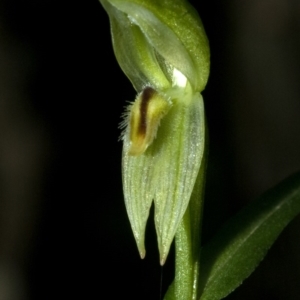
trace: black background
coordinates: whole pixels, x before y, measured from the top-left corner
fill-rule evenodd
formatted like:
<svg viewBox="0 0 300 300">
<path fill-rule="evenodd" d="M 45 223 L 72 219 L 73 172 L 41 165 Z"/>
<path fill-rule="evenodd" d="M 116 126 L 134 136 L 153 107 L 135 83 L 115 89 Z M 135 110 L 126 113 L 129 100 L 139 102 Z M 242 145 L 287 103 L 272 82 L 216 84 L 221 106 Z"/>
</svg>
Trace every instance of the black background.
<svg viewBox="0 0 300 300">
<path fill-rule="evenodd" d="M 47 299 L 79 297 L 83 299 L 160 299 L 160 293 L 164 294 L 173 277 L 173 249 L 165 266 L 160 268 L 152 215 L 150 216 L 146 242 L 147 254 L 145 260 L 140 260 L 127 217 L 123 200 L 121 180 L 121 142 L 117 142 L 120 134 L 118 127 L 126 101 L 134 100 L 135 92 L 116 62 L 112 49 L 108 17 L 98 1 L 0 0 L 0 30 L 2 97 L 1 102 L 1 149 L 21 157 L 25 164 L 19 163 L 10 177 L 1 163 L 0 189 L 2 212 L 0 250 L 1 260 L 18 269 L 21 286 L 19 299 Z M 203 233 L 204 244 L 224 222 L 247 203 L 290 174 L 300 169 L 300 143 L 299 139 L 300 121 L 300 49 L 299 24 L 300 6 L 296 1 L 252 1 L 241 3 L 237 1 L 193 1 L 206 29 L 211 49 L 211 73 L 208 85 L 203 93 L 210 133 L 210 153 Z M 237 289 L 228 299 L 296 299 L 299 294 L 300 259 L 299 254 L 299 218 L 297 218 L 277 241 L 265 260 L 243 286 Z M 15 196 L 14 209 L 18 213 L 10 218 L 9 200 L 22 181 L 28 190 Z M 16 146 L 7 138 L 15 134 L 23 140 Z M 12 228 L 22 234 L 11 235 Z M 2 163 L 7 157 L 2 153 Z"/>
</svg>

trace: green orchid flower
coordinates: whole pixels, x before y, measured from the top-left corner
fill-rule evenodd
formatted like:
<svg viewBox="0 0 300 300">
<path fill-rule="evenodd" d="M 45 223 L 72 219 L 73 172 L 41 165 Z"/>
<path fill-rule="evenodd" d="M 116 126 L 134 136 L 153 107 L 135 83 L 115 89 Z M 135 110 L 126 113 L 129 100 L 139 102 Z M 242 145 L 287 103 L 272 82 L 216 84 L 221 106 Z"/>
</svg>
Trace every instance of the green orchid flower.
<svg viewBox="0 0 300 300">
<path fill-rule="evenodd" d="M 141 258 L 145 257 L 145 229 L 151 205 L 154 200 L 155 212 L 155 221 L 161 265 L 165 262 L 173 239 L 190 201 L 203 159 L 205 140 L 205 121 L 203 100 L 200 93 L 207 83 L 209 71 L 209 45 L 202 24 L 196 12 L 189 3 L 183 0 L 99 0 L 109 15 L 114 49 L 118 62 L 138 93 L 135 101 L 130 105 L 124 122 L 122 170 L 124 195 L 127 212 Z"/>
<path fill-rule="evenodd" d="M 165 263 L 171 244 L 175 235 L 175 277 L 163 300 L 221 300 L 234 290 L 252 273 L 286 225 L 300 212 L 300 172 L 290 177 L 246 207 L 229 221 L 206 245 L 201 246 L 200 237 L 207 153 L 207 139 L 203 100 L 201 94 L 208 80 L 209 68 L 209 51 L 208 42 L 201 22 L 195 10 L 184 0 L 100 0 L 109 15 L 115 54 L 119 64 L 137 91 L 136 99 L 127 109 L 124 122 L 122 167 L 124 196 L 127 212 L 140 255 L 145 258 L 145 230 L 150 208 L 154 201 L 154 214 L 161 265 Z"/>
</svg>

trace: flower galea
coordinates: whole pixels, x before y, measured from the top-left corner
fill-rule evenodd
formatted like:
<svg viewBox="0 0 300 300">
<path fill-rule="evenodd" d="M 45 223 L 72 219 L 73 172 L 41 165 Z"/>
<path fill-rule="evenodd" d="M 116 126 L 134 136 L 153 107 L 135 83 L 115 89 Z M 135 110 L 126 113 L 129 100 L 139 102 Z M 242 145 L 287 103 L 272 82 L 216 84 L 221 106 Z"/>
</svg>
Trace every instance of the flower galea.
<svg viewBox="0 0 300 300">
<path fill-rule="evenodd" d="M 205 122 L 203 100 L 200 93 L 206 85 L 209 71 L 209 51 L 208 42 L 201 22 L 195 10 L 185 0 L 100 0 L 109 15 L 114 49 L 116 57 L 122 69 L 132 83 L 138 94 L 135 100 L 129 107 L 124 122 L 122 169 L 124 195 L 127 212 L 141 258 L 145 257 L 145 230 L 150 208 L 154 200 L 155 216 L 154 214 L 161 265 L 165 262 L 174 236 L 188 206 L 203 159 L 205 136 Z"/>
</svg>

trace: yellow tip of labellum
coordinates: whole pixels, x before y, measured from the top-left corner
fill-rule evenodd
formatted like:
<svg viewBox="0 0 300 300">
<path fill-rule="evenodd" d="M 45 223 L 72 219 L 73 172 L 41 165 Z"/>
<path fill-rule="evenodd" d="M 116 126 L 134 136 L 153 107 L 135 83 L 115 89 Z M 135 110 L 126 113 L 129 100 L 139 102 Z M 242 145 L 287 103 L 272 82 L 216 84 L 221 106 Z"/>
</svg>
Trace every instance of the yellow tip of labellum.
<svg viewBox="0 0 300 300">
<path fill-rule="evenodd" d="M 129 128 L 130 146 L 128 152 L 129 155 L 137 156 L 145 152 L 149 145 L 151 144 L 155 137 L 161 120 L 167 113 L 171 105 L 169 101 L 151 87 L 146 87 L 138 96 L 131 108 L 129 122 Z"/>
</svg>

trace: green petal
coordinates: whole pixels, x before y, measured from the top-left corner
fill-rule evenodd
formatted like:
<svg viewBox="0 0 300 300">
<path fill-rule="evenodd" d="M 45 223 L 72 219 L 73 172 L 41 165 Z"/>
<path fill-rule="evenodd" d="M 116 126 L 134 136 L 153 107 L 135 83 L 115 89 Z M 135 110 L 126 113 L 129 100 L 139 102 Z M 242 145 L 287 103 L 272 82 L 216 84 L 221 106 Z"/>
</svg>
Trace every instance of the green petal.
<svg viewBox="0 0 300 300">
<path fill-rule="evenodd" d="M 140 91 L 146 85 L 150 84 L 160 90 L 170 87 L 170 83 L 161 69 L 157 60 L 154 49 L 150 45 L 138 26 L 134 25 L 128 18 L 126 14 L 112 6 L 108 1 L 100 0 L 109 15 L 110 19 L 114 51 L 117 59 L 123 71 L 129 79 L 130 79 L 136 90 Z"/>
<path fill-rule="evenodd" d="M 136 156 L 127 155 L 131 143 L 125 134 L 123 157 L 123 182 L 126 207 L 134 234 L 141 256 L 145 256 L 144 239 L 145 229 L 150 207 L 153 199 L 155 204 L 155 220 L 161 264 L 165 262 L 173 239 L 179 224 L 187 208 L 201 163 L 204 147 L 204 109 L 201 94 L 192 94 L 191 91 L 178 90 L 177 95 L 171 94 L 173 105 L 168 114 L 164 117 L 158 130 L 156 139 L 142 155 Z"/>
<path fill-rule="evenodd" d="M 194 91 L 202 91 L 206 84 L 209 72 L 209 48 L 207 39 L 201 22 L 196 12 L 186 1 L 180 0 L 147 1 L 137 0 L 132 0 L 128 1 L 120 0 L 100 0 L 110 16 L 114 45 L 114 49 L 119 63 L 136 88 L 140 91 L 143 86 L 150 84 L 159 90 L 168 88 L 167 81 L 170 81 L 174 67 L 187 77 Z"/>
</svg>

